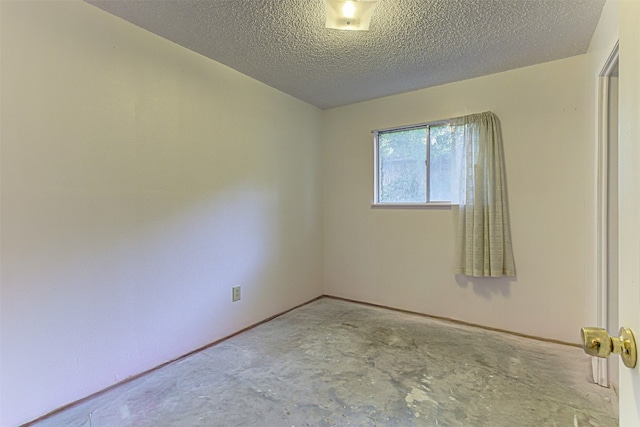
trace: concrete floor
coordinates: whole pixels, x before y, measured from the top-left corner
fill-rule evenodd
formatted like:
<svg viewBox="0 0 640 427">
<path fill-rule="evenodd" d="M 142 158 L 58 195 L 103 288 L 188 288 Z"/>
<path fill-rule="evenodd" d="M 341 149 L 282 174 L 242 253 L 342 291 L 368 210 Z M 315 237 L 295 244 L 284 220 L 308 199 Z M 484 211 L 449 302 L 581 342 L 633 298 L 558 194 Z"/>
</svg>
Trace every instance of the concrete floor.
<svg viewBox="0 0 640 427">
<path fill-rule="evenodd" d="M 588 383 L 589 359 L 579 348 L 542 342 L 358 304 L 323 298 L 219 344 L 110 391 L 40 422 L 37 426 L 268 426 L 510 426 L 617 426 L 617 400 L 613 391 Z"/>
</svg>

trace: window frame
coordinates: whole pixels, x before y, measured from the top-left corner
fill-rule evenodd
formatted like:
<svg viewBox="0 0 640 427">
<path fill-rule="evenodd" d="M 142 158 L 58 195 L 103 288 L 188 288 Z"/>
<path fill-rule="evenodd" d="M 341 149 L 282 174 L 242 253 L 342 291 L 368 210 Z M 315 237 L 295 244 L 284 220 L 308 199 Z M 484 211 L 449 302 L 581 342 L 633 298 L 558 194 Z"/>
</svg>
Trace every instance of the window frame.
<svg viewBox="0 0 640 427">
<path fill-rule="evenodd" d="M 425 162 L 426 166 L 425 181 L 426 179 L 426 193 L 427 199 L 430 192 L 430 128 L 435 126 L 450 125 L 452 120 L 441 120 L 429 122 L 382 129 L 373 130 L 374 156 L 374 176 L 373 201 L 370 208 L 414 209 L 437 208 L 449 208 L 453 205 L 452 201 L 436 201 L 414 202 L 380 202 L 380 166 L 379 143 L 379 134 L 386 133 L 419 129 L 425 129 L 427 133 L 426 156 Z"/>
</svg>

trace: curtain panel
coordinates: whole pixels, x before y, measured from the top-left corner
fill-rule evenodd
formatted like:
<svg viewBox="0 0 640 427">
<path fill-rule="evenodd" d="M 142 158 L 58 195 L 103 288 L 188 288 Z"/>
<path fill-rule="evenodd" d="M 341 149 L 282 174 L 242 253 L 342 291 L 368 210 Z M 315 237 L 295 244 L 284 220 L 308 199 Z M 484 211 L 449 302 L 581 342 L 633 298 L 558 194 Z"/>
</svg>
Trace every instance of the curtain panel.
<svg viewBox="0 0 640 427">
<path fill-rule="evenodd" d="M 515 265 L 511 240 L 505 178 L 503 148 L 499 120 L 492 111 L 457 118 L 452 121 L 453 145 L 452 159 L 454 163 L 452 181 L 452 194 L 456 227 L 456 236 L 454 273 L 476 277 L 515 276 Z"/>
</svg>

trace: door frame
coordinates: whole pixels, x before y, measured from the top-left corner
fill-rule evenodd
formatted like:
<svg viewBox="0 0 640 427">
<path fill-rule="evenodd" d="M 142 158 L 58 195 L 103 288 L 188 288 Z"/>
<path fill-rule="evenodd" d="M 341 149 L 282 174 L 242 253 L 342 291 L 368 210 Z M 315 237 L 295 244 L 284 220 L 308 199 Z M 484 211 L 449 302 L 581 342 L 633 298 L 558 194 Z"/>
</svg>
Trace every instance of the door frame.
<svg viewBox="0 0 640 427">
<path fill-rule="evenodd" d="M 597 267 L 596 294 L 597 298 L 596 317 L 597 327 L 606 329 L 608 325 L 609 305 L 608 293 L 609 289 L 608 276 L 609 267 L 608 244 L 608 222 L 609 218 L 608 207 L 609 193 L 608 189 L 609 161 L 608 151 L 610 130 L 609 121 L 609 95 L 610 91 L 609 78 L 618 62 L 619 58 L 619 43 L 617 42 L 599 74 L 598 83 L 598 136 L 597 159 Z M 609 387 L 608 359 L 592 358 L 592 368 L 594 382 L 605 387 Z"/>
</svg>

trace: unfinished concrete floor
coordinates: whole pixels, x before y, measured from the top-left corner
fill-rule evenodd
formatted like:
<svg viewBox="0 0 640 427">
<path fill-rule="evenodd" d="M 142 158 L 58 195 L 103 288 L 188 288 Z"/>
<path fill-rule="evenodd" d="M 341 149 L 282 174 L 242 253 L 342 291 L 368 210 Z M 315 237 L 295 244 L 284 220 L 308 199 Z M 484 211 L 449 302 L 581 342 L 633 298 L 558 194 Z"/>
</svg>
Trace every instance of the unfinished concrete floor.
<svg viewBox="0 0 640 427">
<path fill-rule="evenodd" d="M 210 348 L 119 387 L 40 422 L 37 426 L 268 426 L 555 426 L 618 426 L 616 397 L 613 392 L 588 382 L 589 359 L 579 348 L 542 342 L 324 297 Z"/>
</svg>

